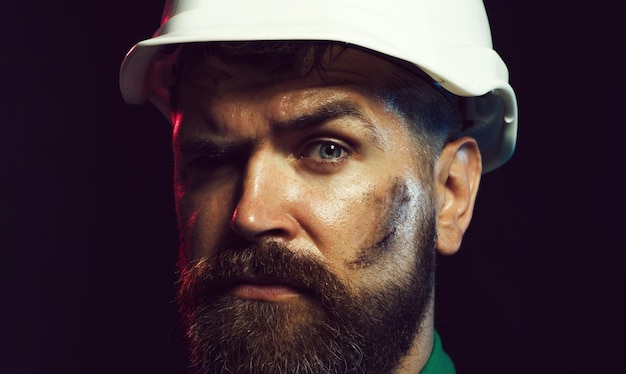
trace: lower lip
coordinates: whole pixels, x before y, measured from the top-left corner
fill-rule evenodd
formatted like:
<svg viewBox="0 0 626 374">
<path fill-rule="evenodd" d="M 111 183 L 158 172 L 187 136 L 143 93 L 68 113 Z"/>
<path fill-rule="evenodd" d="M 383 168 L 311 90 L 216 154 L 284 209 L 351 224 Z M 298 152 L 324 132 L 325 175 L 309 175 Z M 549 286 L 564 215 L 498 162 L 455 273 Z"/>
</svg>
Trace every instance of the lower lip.
<svg viewBox="0 0 626 374">
<path fill-rule="evenodd" d="M 232 288 L 231 294 L 236 297 L 243 299 L 266 301 L 282 301 L 299 295 L 298 291 L 291 287 L 283 285 L 270 285 L 248 284 L 242 284 Z"/>
</svg>

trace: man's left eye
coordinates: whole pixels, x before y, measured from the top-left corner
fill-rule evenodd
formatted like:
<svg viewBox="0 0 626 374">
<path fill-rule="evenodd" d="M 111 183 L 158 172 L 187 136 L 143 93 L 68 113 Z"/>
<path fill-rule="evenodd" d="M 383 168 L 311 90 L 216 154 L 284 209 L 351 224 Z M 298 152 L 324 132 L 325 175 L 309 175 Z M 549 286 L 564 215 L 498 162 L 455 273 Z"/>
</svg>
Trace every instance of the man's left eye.
<svg viewBox="0 0 626 374">
<path fill-rule="evenodd" d="M 344 158 L 350 154 L 346 149 L 346 148 L 339 144 L 335 142 L 331 141 L 319 141 L 308 145 L 305 149 L 301 156 L 301 157 L 314 159 L 324 161 L 336 161 L 340 159 Z"/>
</svg>

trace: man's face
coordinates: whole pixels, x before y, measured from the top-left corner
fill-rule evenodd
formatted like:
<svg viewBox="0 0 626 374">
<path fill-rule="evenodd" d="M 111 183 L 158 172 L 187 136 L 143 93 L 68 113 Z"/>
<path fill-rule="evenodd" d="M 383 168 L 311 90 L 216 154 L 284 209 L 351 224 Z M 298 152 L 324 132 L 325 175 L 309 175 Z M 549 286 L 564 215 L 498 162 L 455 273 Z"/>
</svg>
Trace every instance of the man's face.
<svg viewBox="0 0 626 374">
<path fill-rule="evenodd" d="M 436 214 L 433 202 L 431 164 L 416 147 L 416 136 L 404 121 L 375 94 L 392 80 L 389 62 L 350 48 L 327 63 L 324 73 L 313 71 L 309 74 L 269 72 L 266 68 L 227 64 L 217 58 L 205 58 L 199 66 L 182 74 L 178 94 L 179 110 L 174 114 L 175 190 L 181 241 L 180 264 L 181 270 L 180 303 L 187 325 L 193 364 L 201 371 L 261 373 L 292 372 L 393 372 L 415 344 L 420 327 L 431 303 Z"/>
</svg>

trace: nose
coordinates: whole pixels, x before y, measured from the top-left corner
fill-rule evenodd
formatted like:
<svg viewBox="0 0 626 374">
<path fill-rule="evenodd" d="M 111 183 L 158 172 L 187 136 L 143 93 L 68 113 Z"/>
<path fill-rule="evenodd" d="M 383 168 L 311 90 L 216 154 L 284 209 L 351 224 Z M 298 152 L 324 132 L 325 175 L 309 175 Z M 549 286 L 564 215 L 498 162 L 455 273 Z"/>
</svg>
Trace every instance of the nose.
<svg viewBox="0 0 626 374">
<path fill-rule="evenodd" d="M 242 178 L 240 195 L 231 220 L 231 228 L 236 234 L 250 241 L 256 242 L 268 239 L 278 239 L 289 240 L 295 238 L 299 226 L 291 211 L 294 204 L 293 198 L 296 187 L 289 180 L 290 168 L 288 161 L 275 152 L 265 149 L 253 153 L 249 160 Z"/>
</svg>

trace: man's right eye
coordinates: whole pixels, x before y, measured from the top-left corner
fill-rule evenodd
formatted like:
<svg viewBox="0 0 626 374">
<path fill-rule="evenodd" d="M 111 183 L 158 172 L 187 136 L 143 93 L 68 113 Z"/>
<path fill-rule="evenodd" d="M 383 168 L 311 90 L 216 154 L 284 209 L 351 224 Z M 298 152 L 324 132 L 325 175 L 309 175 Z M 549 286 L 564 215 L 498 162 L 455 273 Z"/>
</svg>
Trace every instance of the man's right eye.
<svg viewBox="0 0 626 374">
<path fill-rule="evenodd" d="M 239 151 L 231 150 L 217 150 L 215 151 L 207 152 L 191 157 L 187 163 L 187 168 L 191 171 L 215 173 L 219 173 L 222 170 L 235 168 L 239 168 L 246 162 L 245 154 Z"/>
<path fill-rule="evenodd" d="M 193 158 L 187 164 L 189 168 L 194 169 L 211 169 L 217 167 L 222 164 L 224 164 L 225 159 L 222 157 L 214 155 L 204 155 Z"/>
</svg>

